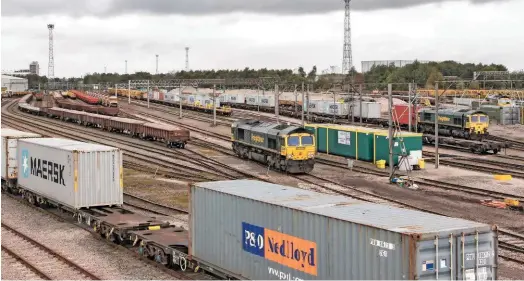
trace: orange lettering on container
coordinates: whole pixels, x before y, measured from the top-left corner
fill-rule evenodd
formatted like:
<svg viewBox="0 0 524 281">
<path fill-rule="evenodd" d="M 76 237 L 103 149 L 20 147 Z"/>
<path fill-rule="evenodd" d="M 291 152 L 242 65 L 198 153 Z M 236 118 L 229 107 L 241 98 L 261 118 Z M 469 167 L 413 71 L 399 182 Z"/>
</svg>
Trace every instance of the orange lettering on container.
<svg viewBox="0 0 524 281">
<path fill-rule="evenodd" d="M 265 229 L 266 247 L 266 251 L 265 255 L 266 259 L 270 260 L 294 269 L 313 275 L 317 276 L 317 246 L 315 242 L 310 241 L 267 229 Z"/>
</svg>

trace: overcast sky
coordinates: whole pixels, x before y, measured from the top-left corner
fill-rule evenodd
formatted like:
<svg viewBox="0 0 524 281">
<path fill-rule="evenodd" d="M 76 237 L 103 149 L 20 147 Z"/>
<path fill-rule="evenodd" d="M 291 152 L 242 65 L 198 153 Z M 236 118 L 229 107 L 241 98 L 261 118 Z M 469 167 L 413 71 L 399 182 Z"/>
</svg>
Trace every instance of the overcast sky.
<svg viewBox="0 0 524 281">
<path fill-rule="evenodd" d="M 190 69 L 245 68 L 296 68 L 303 65 L 308 71 L 315 64 L 320 71 L 334 65 L 340 69 L 342 59 L 344 8 L 342 0 L 57 0 L 2 0 L 1 19 L 1 70 L 28 68 L 29 63 L 34 60 L 40 62 L 40 75 L 47 75 L 48 59 L 48 23 L 55 23 L 54 40 L 55 76 L 61 77 L 80 76 L 87 73 L 108 71 L 123 73 L 128 59 L 128 72 L 143 71 L 155 72 L 155 54 L 159 54 L 159 72 L 183 69 L 185 64 L 185 46 L 190 46 L 189 61 Z M 487 0 L 453 1 L 425 0 L 359 0 L 352 3 L 352 29 L 353 63 L 359 70 L 362 60 L 457 60 L 463 62 L 502 63 L 514 70 L 524 68 L 524 0 L 492 1 Z"/>
</svg>

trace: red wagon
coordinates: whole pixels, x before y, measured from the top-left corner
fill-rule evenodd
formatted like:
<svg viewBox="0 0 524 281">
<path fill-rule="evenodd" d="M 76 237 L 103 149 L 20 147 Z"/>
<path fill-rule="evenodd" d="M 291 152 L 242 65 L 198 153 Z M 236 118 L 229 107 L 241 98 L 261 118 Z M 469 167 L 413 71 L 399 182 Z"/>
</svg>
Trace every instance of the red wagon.
<svg viewBox="0 0 524 281">
<path fill-rule="evenodd" d="M 164 142 L 168 147 L 173 147 L 184 148 L 186 143 L 190 140 L 190 134 L 189 130 L 180 128 L 175 126 L 161 124 L 155 123 L 145 123 L 141 126 L 141 130 L 140 134 L 142 138 L 156 140 Z"/>
</svg>

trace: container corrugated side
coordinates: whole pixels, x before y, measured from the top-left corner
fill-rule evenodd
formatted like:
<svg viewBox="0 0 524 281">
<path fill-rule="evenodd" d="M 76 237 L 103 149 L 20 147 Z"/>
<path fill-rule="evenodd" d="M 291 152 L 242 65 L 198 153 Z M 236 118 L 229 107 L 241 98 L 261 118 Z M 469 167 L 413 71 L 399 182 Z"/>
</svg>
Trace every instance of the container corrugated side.
<svg viewBox="0 0 524 281">
<path fill-rule="evenodd" d="M 20 172 L 18 183 L 24 188 L 49 199 L 60 203 L 68 207 L 75 209 L 98 206 L 123 205 L 123 171 L 122 164 L 123 159 L 122 152 L 116 148 L 61 139 L 29 139 L 19 141 L 17 154 L 19 158 Z"/>
<path fill-rule="evenodd" d="M 190 186 L 190 253 L 194 259 L 214 266 L 219 269 L 236 274 L 236 278 L 262 280 L 276 279 L 293 280 L 343 280 L 354 279 L 426 280 L 430 279 L 453 280 L 477 278 L 483 280 L 496 280 L 497 250 L 496 234 L 490 225 L 365 202 L 278 185 L 248 180 L 232 181 L 198 183 Z"/>
<path fill-rule="evenodd" d="M 17 146 L 19 139 L 28 138 L 40 138 L 41 135 L 33 133 L 25 132 L 12 129 L 2 128 L 0 133 L 1 137 L 1 178 L 7 181 L 16 179 L 18 174 Z"/>
</svg>

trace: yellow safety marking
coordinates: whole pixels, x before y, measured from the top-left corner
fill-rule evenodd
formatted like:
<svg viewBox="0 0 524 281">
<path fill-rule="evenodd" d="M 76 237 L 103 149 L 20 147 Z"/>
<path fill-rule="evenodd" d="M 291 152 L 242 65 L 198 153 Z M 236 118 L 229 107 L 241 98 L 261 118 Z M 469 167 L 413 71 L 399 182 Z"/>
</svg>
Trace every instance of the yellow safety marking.
<svg viewBox="0 0 524 281">
<path fill-rule="evenodd" d="M 507 181 L 512 179 L 512 176 L 510 175 L 494 175 L 495 180 L 503 181 Z"/>
<path fill-rule="evenodd" d="M 374 132 L 373 137 L 373 163 L 376 164 L 376 135 Z"/>
<path fill-rule="evenodd" d="M 151 230 L 159 230 L 161 227 L 157 225 L 158 226 L 149 226 L 148 229 Z"/>
<path fill-rule="evenodd" d="M 358 160 L 358 132 L 355 132 L 356 140 L 355 146 L 356 146 L 355 160 Z"/>
<path fill-rule="evenodd" d="M 120 188 L 123 189 L 123 166 L 121 166 L 120 169 Z"/>
<path fill-rule="evenodd" d="M 326 127 L 326 154 L 329 154 L 329 131 L 328 133 L 329 129 L 329 128 Z"/>
</svg>

